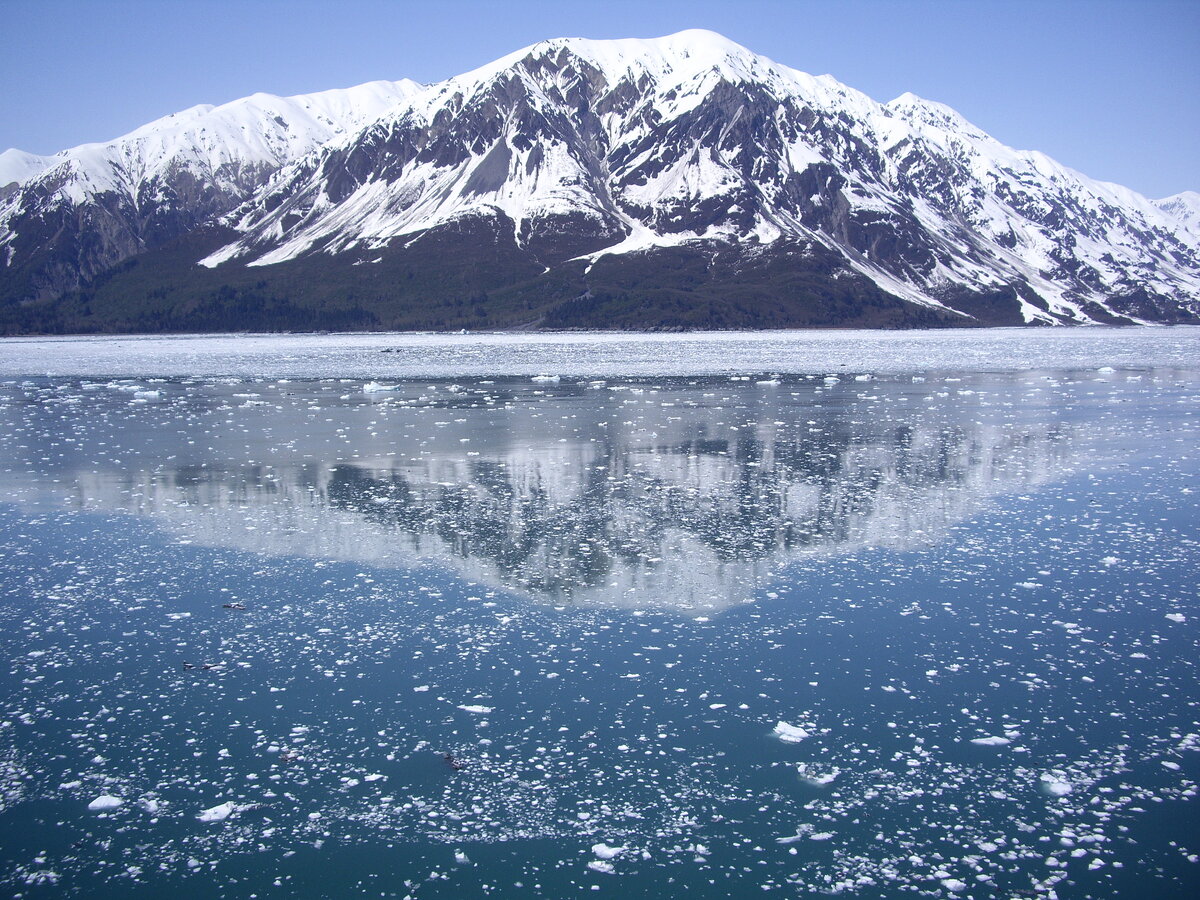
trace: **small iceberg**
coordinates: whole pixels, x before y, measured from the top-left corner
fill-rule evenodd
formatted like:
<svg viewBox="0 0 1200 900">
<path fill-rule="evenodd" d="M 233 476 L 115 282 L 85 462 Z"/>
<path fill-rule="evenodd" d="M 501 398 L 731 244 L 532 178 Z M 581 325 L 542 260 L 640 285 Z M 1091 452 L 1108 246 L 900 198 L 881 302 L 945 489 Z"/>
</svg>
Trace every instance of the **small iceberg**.
<svg viewBox="0 0 1200 900">
<path fill-rule="evenodd" d="M 197 815 L 197 819 L 202 822 L 218 822 L 227 819 L 237 808 L 233 802 L 226 802 L 205 810 L 204 810 Z"/>
<path fill-rule="evenodd" d="M 88 809 L 92 811 L 108 811 L 116 809 L 124 805 L 124 800 L 113 795 L 105 794 L 97 797 L 88 804 Z"/>
<path fill-rule="evenodd" d="M 820 771 L 803 762 L 797 765 L 797 771 L 801 780 L 812 786 L 824 786 L 832 783 L 841 774 L 841 770 L 835 767 L 825 772 Z"/>
<path fill-rule="evenodd" d="M 1071 782 L 1061 775 L 1050 773 L 1042 774 L 1040 778 L 1042 790 L 1051 796 L 1060 797 L 1069 794 L 1073 789 Z"/>
<path fill-rule="evenodd" d="M 773 734 L 780 740 L 786 743 L 798 743 L 806 739 L 810 736 L 809 732 L 799 726 L 790 724 L 780 720 L 773 729 Z"/>
<path fill-rule="evenodd" d="M 389 385 L 374 381 L 366 383 L 363 387 L 363 392 L 368 394 L 394 391 L 398 389 L 399 385 Z"/>
</svg>

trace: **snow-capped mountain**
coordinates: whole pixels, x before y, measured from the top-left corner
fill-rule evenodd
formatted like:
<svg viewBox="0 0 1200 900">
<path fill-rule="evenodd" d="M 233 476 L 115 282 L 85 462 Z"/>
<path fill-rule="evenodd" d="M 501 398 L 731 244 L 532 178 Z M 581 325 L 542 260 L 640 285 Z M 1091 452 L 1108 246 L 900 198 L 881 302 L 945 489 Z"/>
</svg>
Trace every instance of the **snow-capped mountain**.
<svg viewBox="0 0 1200 900">
<path fill-rule="evenodd" d="M 1181 193 L 1154 201 L 1155 205 L 1160 209 L 1181 220 L 1193 230 L 1200 233 L 1200 193 L 1192 191 L 1186 191 Z"/>
<path fill-rule="evenodd" d="M 211 223 L 240 201 L 198 245 L 186 274 L 148 253 L 139 288 L 178 308 L 237 310 L 258 328 L 268 306 L 284 328 L 314 322 L 332 305 L 343 309 L 356 327 L 565 326 L 1058 323 L 1195 321 L 1200 315 L 1200 233 L 1186 195 L 1156 203 L 1118 185 L 1094 181 L 1038 153 L 1007 148 L 947 107 L 907 94 L 883 105 L 827 76 L 814 77 L 773 62 L 711 32 L 689 31 L 654 40 L 551 39 L 439 84 L 398 88 L 343 127 L 285 142 L 252 98 L 203 142 L 195 126 L 180 131 L 177 155 L 202 161 L 171 194 L 160 176 L 122 195 L 149 217 Z M 26 180 L 0 217 L 0 248 L 8 247 L 10 270 L 39 247 L 19 214 L 52 184 L 64 217 L 89 195 L 59 182 L 60 162 Z M 239 149 L 232 170 L 220 154 L 230 141 L 242 149 L 258 127 L 266 132 L 258 154 Z M 133 156 L 102 171 L 124 171 L 147 155 L 131 137 L 116 142 Z M 207 319 L 171 314 L 169 327 L 208 327 Z M 89 309 L 117 302 L 103 287 L 86 295 Z M 123 328 L 151 321 L 148 299 L 136 319 L 123 311 Z M 111 252 L 81 268 L 85 278 L 113 263 Z M 199 203 L 200 192 L 219 183 L 219 203 Z M 126 256 L 154 243 L 144 238 L 121 245 Z M 102 231 L 110 247 L 119 240 L 85 220 L 79 234 Z M 120 194 L 101 185 L 91 196 Z"/>
<path fill-rule="evenodd" d="M 55 156 L 42 156 L 15 149 L 8 149 L 0 153 L 0 199 L 7 197 L 18 189 L 20 185 L 39 174 L 55 162 Z"/>
<path fill-rule="evenodd" d="M 369 121 L 420 88 L 416 83 L 379 81 L 348 89 L 285 98 L 261 93 L 219 106 L 201 105 L 164 117 L 110 142 L 83 145 L 46 158 L 9 149 L 0 158 L 0 256 L 8 269 L 28 275 L 31 297 L 54 296 L 140 252 L 154 248 L 227 211 L 259 190 L 280 166 Z"/>
</svg>

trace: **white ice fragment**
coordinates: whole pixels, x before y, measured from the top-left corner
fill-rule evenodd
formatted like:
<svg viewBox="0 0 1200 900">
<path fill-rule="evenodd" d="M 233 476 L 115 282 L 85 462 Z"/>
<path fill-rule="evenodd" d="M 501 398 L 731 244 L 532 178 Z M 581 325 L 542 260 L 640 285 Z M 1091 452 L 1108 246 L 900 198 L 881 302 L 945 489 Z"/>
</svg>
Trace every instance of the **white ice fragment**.
<svg viewBox="0 0 1200 900">
<path fill-rule="evenodd" d="M 773 734 L 785 743 L 798 743 L 806 739 L 811 735 L 804 728 L 779 720 L 773 730 Z"/>
<path fill-rule="evenodd" d="M 236 809 L 235 803 L 228 801 L 202 811 L 197 815 L 197 819 L 202 822 L 218 822 L 227 819 Z"/>
<path fill-rule="evenodd" d="M 615 876 L 616 872 L 615 868 L 611 863 L 601 860 L 590 860 L 587 865 L 588 869 L 598 872 Z"/>
<path fill-rule="evenodd" d="M 961 892 L 966 890 L 968 886 L 965 882 L 955 878 L 945 878 L 941 880 L 941 884 L 948 890 L 956 893 Z"/>
<path fill-rule="evenodd" d="M 107 811 L 116 809 L 122 806 L 125 802 L 120 798 L 107 794 L 102 794 L 88 804 L 88 809 L 92 811 Z"/>
<path fill-rule="evenodd" d="M 1064 796 L 1072 792 L 1073 787 L 1069 780 L 1063 776 L 1051 773 L 1045 773 L 1040 776 L 1042 789 L 1048 794 L 1052 796 Z"/>
<path fill-rule="evenodd" d="M 608 845 L 603 841 L 592 846 L 591 850 L 598 859 L 606 860 L 611 859 L 628 849 L 627 847 L 615 847 Z"/>
<path fill-rule="evenodd" d="M 368 394 L 392 391 L 397 389 L 400 385 L 389 385 L 374 381 L 366 383 L 363 387 L 363 392 Z"/>
<path fill-rule="evenodd" d="M 488 714 L 493 712 L 494 707 L 479 705 L 459 705 L 458 708 L 464 711 L 477 714 Z"/>
<path fill-rule="evenodd" d="M 1010 739 L 1006 737 L 992 736 L 971 739 L 972 744 L 984 746 L 999 746 L 1011 743 Z"/>
<path fill-rule="evenodd" d="M 840 774 L 840 770 L 835 768 L 823 773 L 817 771 L 812 767 L 804 762 L 797 764 L 797 769 L 800 779 L 813 786 L 824 786 L 832 783 Z"/>
<path fill-rule="evenodd" d="M 1177 623 L 1182 623 L 1186 622 L 1186 618 L 1183 614 L 1177 613 L 1169 613 L 1165 615 L 1167 619 Z"/>
</svg>

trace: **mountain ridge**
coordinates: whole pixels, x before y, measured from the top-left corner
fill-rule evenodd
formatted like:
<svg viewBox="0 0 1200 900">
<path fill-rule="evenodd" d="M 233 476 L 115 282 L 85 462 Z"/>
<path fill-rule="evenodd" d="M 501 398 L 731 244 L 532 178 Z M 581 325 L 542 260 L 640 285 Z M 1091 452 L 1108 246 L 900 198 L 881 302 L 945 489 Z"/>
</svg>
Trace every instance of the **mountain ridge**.
<svg viewBox="0 0 1200 900">
<path fill-rule="evenodd" d="M 711 32 L 689 31 L 659 39 L 607 41 L 561 38 L 540 42 L 462 75 L 423 87 L 410 82 L 384 108 L 259 170 L 257 183 L 156 246 L 123 256 L 146 262 L 134 278 L 100 265 L 55 299 L 61 325 L 93 317 L 101 327 L 155 327 L 151 318 L 119 320 L 118 289 L 156 293 L 174 311 L 163 320 L 189 327 L 175 312 L 225 296 L 231 309 L 306 307 L 318 324 L 325 305 L 355 311 L 360 327 L 665 327 L 871 324 L 918 325 L 1196 322 L 1200 313 L 1200 230 L 1187 194 L 1154 202 L 1126 188 L 1089 179 L 1040 153 L 1009 148 L 942 104 L 908 93 L 882 104 L 828 76 L 813 76 L 774 62 Z M 9 248 L 0 284 L 14 266 L 12 196 L 0 204 L 0 249 Z M 183 270 L 163 262 L 170 242 L 210 247 Z M 18 202 L 47 177 L 42 171 L 15 192 Z M 295 327 L 288 313 L 279 313 L 279 327 Z M 20 330 L 19 315 L 0 326 Z"/>
</svg>

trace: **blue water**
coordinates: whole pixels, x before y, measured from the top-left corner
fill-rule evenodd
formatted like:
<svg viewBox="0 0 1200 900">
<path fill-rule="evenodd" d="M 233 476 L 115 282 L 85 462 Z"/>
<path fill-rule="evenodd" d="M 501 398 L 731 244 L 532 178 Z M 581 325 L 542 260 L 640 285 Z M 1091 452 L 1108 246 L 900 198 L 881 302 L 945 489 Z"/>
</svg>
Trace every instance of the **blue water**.
<svg viewBox="0 0 1200 900">
<path fill-rule="evenodd" d="M 342 897 L 789 896 L 1188 896 L 1200 887 L 1198 654 L 1197 423 L 1200 372 L 1184 368 L 1083 369 L 850 377 L 714 378 L 420 380 L 364 393 L 365 379 L 33 378 L 0 384 L 0 638 L 9 664 L 0 681 L 0 872 L 12 896 Z M 101 795 L 123 801 L 106 813 L 87 809 Z"/>
</svg>

